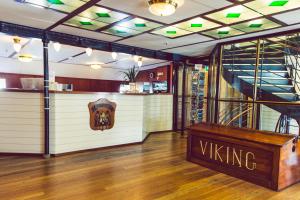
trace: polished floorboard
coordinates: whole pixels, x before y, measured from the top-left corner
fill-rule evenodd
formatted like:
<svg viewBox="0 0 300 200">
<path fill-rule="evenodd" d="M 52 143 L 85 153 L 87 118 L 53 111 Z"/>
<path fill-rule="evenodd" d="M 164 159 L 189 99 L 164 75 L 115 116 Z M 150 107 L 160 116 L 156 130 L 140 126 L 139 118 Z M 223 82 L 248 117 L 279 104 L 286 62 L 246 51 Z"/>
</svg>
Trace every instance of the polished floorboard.
<svg viewBox="0 0 300 200">
<path fill-rule="evenodd" d="M 300 183 L 280 192 L 276 192 L 205 168 L 185 161 L 186 138 L 180 136 L 178 133 L 168 133 L 152 134 L 144 144 L 79 153 L 52 158 L 47 160 L 37 157 L 11 156 L 0 156 L 0 200 L 42 200 L 46 199 L 65 200 L 140 200 L 146 199 L 169 200 L 173 199 L 186 200 L 275 200 L 300 200 Z"/>
</svg>

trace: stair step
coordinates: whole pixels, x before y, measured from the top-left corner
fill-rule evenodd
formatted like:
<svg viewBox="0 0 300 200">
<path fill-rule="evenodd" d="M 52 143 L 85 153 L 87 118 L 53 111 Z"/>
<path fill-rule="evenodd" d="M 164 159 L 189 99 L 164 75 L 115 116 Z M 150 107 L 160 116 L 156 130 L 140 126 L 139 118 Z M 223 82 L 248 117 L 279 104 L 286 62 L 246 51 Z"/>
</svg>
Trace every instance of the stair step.
<svg viewBox="0 0 300 200">
<path fill-rule="evenodd" d="M 223 64 L 224 68 L 228 69 L 229 70 L 231 68 L 243 70 L 253 70 L 255 69 L 255 65 L 243 64 Z M 279 64 L 266 64 L 268 65 L 259 66 L 259 70 L 275 70 L 286 71 L 286 66 Z"/>
<path fill-rule="evenodd" d="M 297 99 L 297 97 L 298 95 L 294 93 L 284 92 L 273 92 L 272 94 L 280 97 L 281 98 L 282 98 L 288 101 L 296 101 Z"/>
<path fill-rule="evenodd" d="M 287 78 L 288 76 L 288 72 L 283 70 L 264 70 L 260 71 L 259 69 L 258 73 L 258 77 L 262 76 L 265 77 L 280 77 Z M 228 71 L 232 72 L 234 75 L 241 76 L 255 76 L 255 70 L 248 70 L 232 69 L 228 69 Z"/>
<path fill-rule="evenodd" d="M 288 78 L 276 77 L 277 78 L 271 77 L 258 77 L 258 83 L 261 82 L 263 84 L 281 85 L 290 85 L 290 80 Z M 239 76 L 237 77 L 251 84 L 255 83 L 254 82 L 254 77 L 252 76 Z"/>
<path fill-rule="evenodd" d="M 260 88 L 265 91 L 272 93 L 277 92 L 281 93 L 286 92 L 293 92 L 295 91 L 293 85 L 280 85 L 276 84 L 278 85 L 266 84 L 261 84 L 261 86 L 258 82 L 258 88 Z"/>
</svg>

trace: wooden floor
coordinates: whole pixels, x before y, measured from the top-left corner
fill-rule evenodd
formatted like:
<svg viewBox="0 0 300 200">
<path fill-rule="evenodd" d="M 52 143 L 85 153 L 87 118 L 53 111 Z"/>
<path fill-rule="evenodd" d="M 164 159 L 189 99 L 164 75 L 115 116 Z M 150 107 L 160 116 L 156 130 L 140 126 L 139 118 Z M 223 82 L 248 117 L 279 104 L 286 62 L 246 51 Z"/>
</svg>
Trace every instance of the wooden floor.
<svg viewBox="0 0 300 200">
<path fill-rule="evenodd" d="M 178 199 L 182 200 L 193 199 L 202 200 L 206 199 L 219 200 L 270 200 L 300 200 L 300 183 L 289 188 L 281 192 L 275 192 L 253 184 L 230 177 L 185 161 L 185 157 L 186 139 L 181 137 L 175 133 L 152 134 L 143 145 L 138 145 L 102 150 L 74 154 L 45 160 L 40 158 L 13 156 L 0 156 L 0 200 L 17 200 L 21 199 L 40 200 L 48 199 L 65 200 L 92 200 L 96 199 L 103 200 L 127 200 L 158 199 L 163 200 Z"/>
</svg>

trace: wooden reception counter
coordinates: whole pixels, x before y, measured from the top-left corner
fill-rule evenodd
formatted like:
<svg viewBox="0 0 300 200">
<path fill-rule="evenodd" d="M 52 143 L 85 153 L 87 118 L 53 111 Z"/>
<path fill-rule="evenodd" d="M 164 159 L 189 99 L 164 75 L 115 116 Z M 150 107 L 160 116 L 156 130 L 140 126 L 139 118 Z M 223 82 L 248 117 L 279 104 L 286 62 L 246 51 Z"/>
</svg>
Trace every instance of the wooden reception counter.
<svg viewBox="0 0 300 200">
<path fill-rule="evenodd" d="M 120 145 L 138 143 L 142 142 L 150 132 L 164 131 L 172 129 L 172 118 L 173 97 L 171 94 L 161 95 L 140 95 L 98 92 L 51 92 L 50 97 L 50 150 L 51 154 L 62 154 L 70 152 Z M 43 94 L 39 91 L 29 91 L 14 89 L 0 90 L 0 153 L 17 153 L 40 154 L 44 153 L 44 135 Z M 114 126 L 106 130 L 93 130 L 90 125 L 90 115 L 88 106 L 90 102 L 96 102 L 100 99 L 104 99 L 116 103 L 116 108 L 114 114 Z"/>
<path fill-rule="evenodd" d="M 190 161 L 214 170 L 260 185 L 277 191 L 285 188 L 300 181 L 300 144 L 297 137 L 292 135 L 285 135 L 262 131 L 258 131 L 250 129 L 236 128 L 229 127 L 213 124 L 207 124 L 203 123 L 189 127 L 187 158 Z"/>
</svg>

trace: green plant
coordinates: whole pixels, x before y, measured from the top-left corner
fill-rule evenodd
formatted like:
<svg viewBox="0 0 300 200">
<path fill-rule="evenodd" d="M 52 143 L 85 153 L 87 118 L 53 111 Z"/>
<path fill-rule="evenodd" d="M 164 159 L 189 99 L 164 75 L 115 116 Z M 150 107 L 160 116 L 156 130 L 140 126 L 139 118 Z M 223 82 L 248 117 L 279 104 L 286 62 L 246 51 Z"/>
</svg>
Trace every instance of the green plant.
<svg viewBox="0 0 300 200">
<path fill-rule="evenodd" d="M 135 82 L 136 77 L 138 73 L 138 68 L 134 66 L 131 68 L 130 68 L 126 71 L 122 71 L 122 72 L 124 75 L 124 79 L 127 81 L 131 82 Z"/>
</svg>

